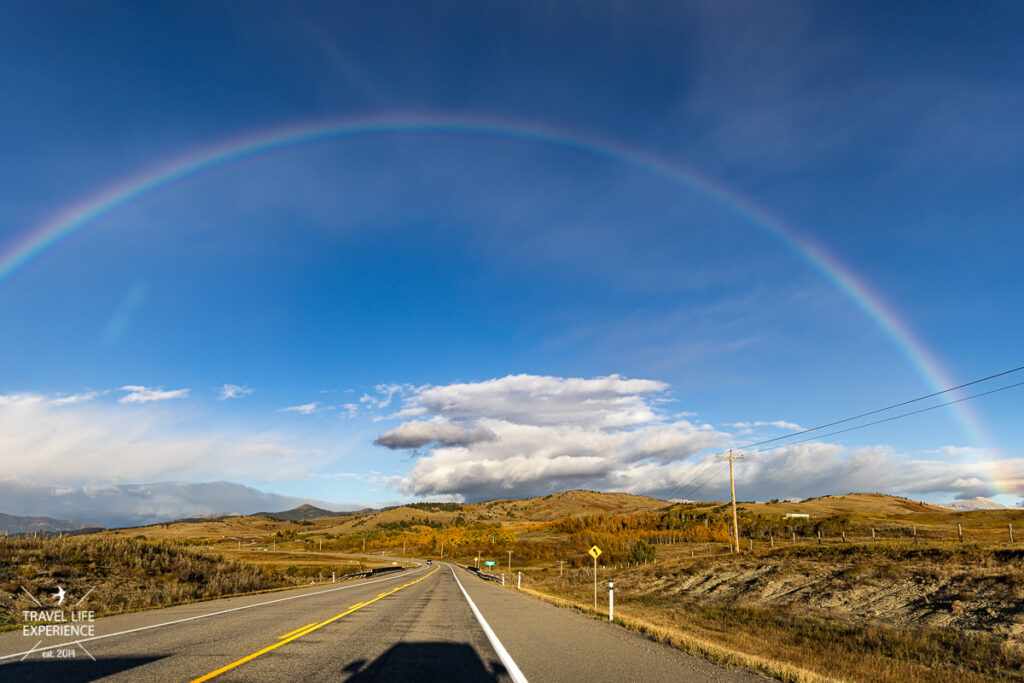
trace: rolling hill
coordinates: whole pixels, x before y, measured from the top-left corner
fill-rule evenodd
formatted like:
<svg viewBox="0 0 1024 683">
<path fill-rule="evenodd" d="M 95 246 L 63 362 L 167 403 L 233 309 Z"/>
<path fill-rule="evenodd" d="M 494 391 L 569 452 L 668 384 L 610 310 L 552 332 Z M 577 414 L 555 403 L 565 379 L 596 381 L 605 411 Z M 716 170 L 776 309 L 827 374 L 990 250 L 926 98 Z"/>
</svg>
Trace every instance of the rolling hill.
<svg viewBox="0 0 1024 683">
<path fill-rule="evenodd" d="M 80 531 L 86 529 L 101 529 L 99 525 L 66 520 L 61 520 L 48 517 L 39 517 L 17 516 L 0 513 L 0 531 L 5 531 L 11 534 L 29 533 L 37 531 L 50 533 Z"/>
</svg>

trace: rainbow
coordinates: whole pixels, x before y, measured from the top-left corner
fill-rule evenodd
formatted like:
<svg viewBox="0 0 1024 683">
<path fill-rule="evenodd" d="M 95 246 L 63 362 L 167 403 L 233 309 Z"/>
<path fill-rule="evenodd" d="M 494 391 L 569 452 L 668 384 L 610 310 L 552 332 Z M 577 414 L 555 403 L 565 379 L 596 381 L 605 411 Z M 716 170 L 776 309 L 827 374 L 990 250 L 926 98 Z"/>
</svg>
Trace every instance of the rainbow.
<svg viewBox="0 0 1024 683">
<path fill-rule="evenodd" d="M 782 242 L 822 275 L 857 306 L 893 341 L 928 385 L 937 391 L 956 385 L 947 371 L 888 303 L 861 278 L 821 247 L 770 211 L 725 186 L 689 168 L 610 141 L 572 135 L 539 126 L 481 118 L 405 116 L 312 121 L 261 130 L 201 147 L 128 177 L 65 209 L 26 233 L 0 254 L 0 284 L 42 253 L 107 214 L 179 180 L 219 166 L 290 147 L 340 139 L 407 133 L 426 133 L 482 136 L 524 141 L 568 149 L 634 167 L 674 183 L 678 183 L 742 217 Z M 988 443 L 978 419 L 964 404 L 950 407 L 973 445 L 985 447 Z"/>
</svg>

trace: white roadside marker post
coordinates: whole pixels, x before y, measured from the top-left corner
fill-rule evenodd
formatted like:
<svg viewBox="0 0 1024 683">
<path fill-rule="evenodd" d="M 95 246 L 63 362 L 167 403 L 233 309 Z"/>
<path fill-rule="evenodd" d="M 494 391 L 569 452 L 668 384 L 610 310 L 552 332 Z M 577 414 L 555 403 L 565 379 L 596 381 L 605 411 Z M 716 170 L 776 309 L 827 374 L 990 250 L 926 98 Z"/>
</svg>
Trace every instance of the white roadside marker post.
<svg viewBox="0 0 1024 683">
<path fill-rule="evenodd" d="M 517 571 L 517 590 L 521 590 L 521 571 Z"/>
<path fill-rule="evenodd" d="M 614 621 L 613 615 L 614 611 L 614 601 L 613 586 L 613 582 L 609 581 L 609 621 Z"/>
</svg>

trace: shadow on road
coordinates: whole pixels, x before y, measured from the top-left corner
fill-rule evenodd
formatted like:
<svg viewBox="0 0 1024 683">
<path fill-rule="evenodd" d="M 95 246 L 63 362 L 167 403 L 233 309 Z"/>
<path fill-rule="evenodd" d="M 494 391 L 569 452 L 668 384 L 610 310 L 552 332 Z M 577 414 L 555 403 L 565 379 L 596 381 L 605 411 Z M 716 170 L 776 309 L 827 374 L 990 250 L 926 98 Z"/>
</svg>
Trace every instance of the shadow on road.
<svg viewBox="0 0 1024 683">
<path fill-rule="evenodd" d="M 75 659 L 61 660 L 29 660 L 0 665 L 0 681 L 35 682 L 51 682 L 55 681 L 78 682 L 92 681 L 150 663 L 162 658 L 161 656 L 98 658 L 95 662 L 87 658 L 79 651 Z"/>
<path fill-rule="evenodd" d="M 488 666 L 468 644 L 423 642 L 425 643 L 399 643 L 385 652 L 377 659 L 367 666 L 364 660 L 357 660 L 344 669 L 350 676 L 347 680 L 355 682 L 376 681 L 400 681 L 407 683 L 411 680 L 419 683 L 461 681 L 495 682 L 503 679 L 508 680 L 505 667 L 495 660 Z"/>
</svg>

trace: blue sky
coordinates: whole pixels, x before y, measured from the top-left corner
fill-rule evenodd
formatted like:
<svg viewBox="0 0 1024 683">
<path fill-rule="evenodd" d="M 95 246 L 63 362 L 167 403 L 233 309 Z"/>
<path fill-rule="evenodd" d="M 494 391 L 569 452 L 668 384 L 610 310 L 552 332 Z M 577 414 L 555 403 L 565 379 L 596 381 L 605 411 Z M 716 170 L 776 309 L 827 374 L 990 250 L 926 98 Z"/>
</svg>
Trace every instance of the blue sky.
<svg viewBox="0 0 1024 683">
<path fill-rule="evenodd" d="M 682 7 L 628 3 L 499 4 L 315 3 L 7 3 L 0 27 L 0 262 L 61 213 L 172 160 L 237 139 L 318 121 L 471 121 L 476 128 L 388 130 L 284 146 L 199 170 L 114 208 L 0 278 L 0 442 L 11 513 L 101 518 L 108 523 L 224 510 L 248 511 L 308 498 L 338 503 L 531 495 L 574 486 L 669 495 L 720 449 L 841 418 L 936 390 L 889 333 L 783 239 L 707 192 L 607 154 L 615 149 L 665 164 L 777 218 L 792 237 L 822 250 L 876 294 L 957 383 L 1021 365 L 1021 291 L 1024 64 L 1021 9 L 1016 4 L 896 6 L 713 2 Z M 969 430 L 949 408 L 760 455 L 740 471 L 741 497 L 759 499 L 876 490 L 939 501 L 983 495 L 1014 505 L 1024 493 L 1020 388 L 969 402 L 977 427 Z M 598 150 L 509 133 L 509 127 L 598 144 Z M 694 496 L 727 496 L 727 482 L 718 475 Z M 198 482 L 231 482 L 232 499 Z M 161 486 L 149 501 L 129 486 Z"/>
</svg>

